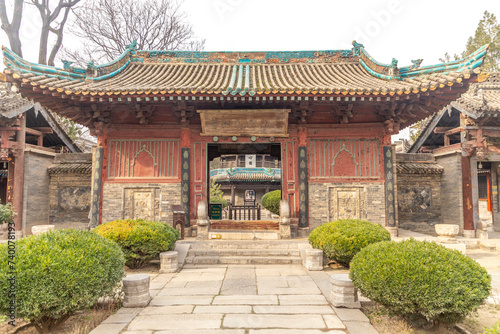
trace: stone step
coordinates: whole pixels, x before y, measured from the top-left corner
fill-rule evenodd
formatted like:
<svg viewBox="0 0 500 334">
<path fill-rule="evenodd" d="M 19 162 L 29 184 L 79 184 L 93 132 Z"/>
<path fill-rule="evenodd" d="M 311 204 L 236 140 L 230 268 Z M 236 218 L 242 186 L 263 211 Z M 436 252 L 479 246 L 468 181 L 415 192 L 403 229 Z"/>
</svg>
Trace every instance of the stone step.
<svg viewBox="0 0 500 334">
<path fill-rule="evenodd" d="M 261 249 L 225 248 L 221 249 L 205 248 L 197 248 L 189 250 L 188 256 L 250 256 L 254 257 L 277 256 L 300 256 L 300 253 L 298 249 Z"/>
<path fill-rule="evenodd" d="M 209 233 L 209 239 L 234 240 L 279 240 L 279 232 L 275 231 L 253 230 L 248 230 L 244 231 L 238 230 L 211 230 Z"/>
<path fill-rule="evenodd" d="M 277 240 L 233 240 L 198 240 L 195 242 L 191 243 L 190 250 L 199 249 L 270 249 L 293 250 L 297 250 L 299 244 L 308 244 L 307 241 L 303 241 Z"/>
<path fill-rule="evenodd" d="M 186 259 L 186 263 L 191 264 L 255 264 L 298 264 L 302 263 L 302 259 L 298 256 L 270 256 L 256 257 L 234 256 L 196 256 L 190 257 L 189 255 Z"/>
</svg>

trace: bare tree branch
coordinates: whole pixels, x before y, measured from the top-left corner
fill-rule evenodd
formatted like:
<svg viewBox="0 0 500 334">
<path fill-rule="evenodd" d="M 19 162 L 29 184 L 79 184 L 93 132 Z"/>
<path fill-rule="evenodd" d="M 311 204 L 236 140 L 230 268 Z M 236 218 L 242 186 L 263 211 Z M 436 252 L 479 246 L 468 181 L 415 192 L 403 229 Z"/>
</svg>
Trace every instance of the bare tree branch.
<svg viewBox="0 0 500 334">
<path fill-rule="evenodd" d="M 87 0 L 84 6 L 74 9 L 75 19 L 70 30 L 73 34 L 81 38 L 84 44 L 80 50 L 73 51 L 63 48 L 63 55 L 82 66 L 91 59 L 101 63 L 113 60 L 125 51 L 126 46 L 135 40 L 138 49 L 167 50 L 181 49 L 194 50 L 202 50 L 206 41 L 195 38 L 191 25 L 187 23 L 186 16 L 180 9 L 180 5 L 174 0 L 146 0 L 142 1 L 126 0 Z"/>
<path fill-rule="evenodd" d="M 52 32 L 56 34 L 57 38 L 55 45 L 52 48 L 48 61 L 49 65 L 54 65 L 54 59 L 61 46 L 64 26 L 66 22 L 70 9 L 76 5 L 81 0 L 60 0 L 57 6 L 52 11 L 48 0 L 31 0 L 31 2 L 38 10 L 42 21 L 42 25 L 40 39 L 39 55 L 38 62 L 41 64 L 47 64 L 47 58 L 49 35 Z M 56 21 L 62 10 L 64 10 L 63 19 L 58 23 Z M 58 26 L 58 29 L 50 25 L 54 24 Z"/>
<path fill-rule="evenodd" d="M 13 52 L 22 57 L 22 46 L 21 41 L 19 35 L 19 31 L 23 12 L 23 8 L 24 0 L 15 0 L 12 21 L 10 23 L 8 18 L 5 0 L 0 0 L 0 13 L 1 27 L 6 33 L 9 39 L 10 46 Z"/>
</svg>

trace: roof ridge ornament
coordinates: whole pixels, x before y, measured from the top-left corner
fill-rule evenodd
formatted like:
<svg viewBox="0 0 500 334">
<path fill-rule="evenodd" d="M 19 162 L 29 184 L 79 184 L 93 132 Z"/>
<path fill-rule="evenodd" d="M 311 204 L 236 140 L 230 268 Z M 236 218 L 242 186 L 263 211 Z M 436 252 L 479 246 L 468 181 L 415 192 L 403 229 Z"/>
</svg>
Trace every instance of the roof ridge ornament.
<svg viewBox="0 0 500 334">
<path fill-rule="evenodd" d="M 125 49 L 131 51 L 129 52 L 137 51 L 137 40 L 134 39 L 132 43 L 128 45 L 126 45 Z"/>
<path fill-rule="evenodd" d="M 364 45 L 353 40 L 352 44 L 353 46 L 352 50 L 354 55 L 356 56 L 360 56 L 361 48 L 364 48 Z"/>
<path fill-rule="evenodd" d="M 71 70 L 72 66 L 71 65 L 75 62 L 67 60 L 62 60 L 63 66 L 63 68 L 67 70 Z"/>
<path fill-rule="evenodd" d="M 410 69 L 416 69 L 420 68 L 421 64 L 423 61 L 423 59 L 417 59 L 415 60 L 411 60 L 411 61 L 413 65 L 411 65 Z"/>
<path fill-rule="evenodd" d="M 91 61 L 87 63 L 86 75 L 87 79 L 89 77 L 95 77 L 97 74 L 97 67 L 95 64 L 94 60 L 91 60 Z"/>
</svg>

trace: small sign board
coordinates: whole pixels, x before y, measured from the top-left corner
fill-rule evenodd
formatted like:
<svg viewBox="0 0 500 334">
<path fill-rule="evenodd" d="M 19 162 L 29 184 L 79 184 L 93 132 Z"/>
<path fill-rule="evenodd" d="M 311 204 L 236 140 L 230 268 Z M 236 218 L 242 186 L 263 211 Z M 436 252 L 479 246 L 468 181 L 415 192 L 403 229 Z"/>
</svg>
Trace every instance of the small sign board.
<svg viewBox="0 0 500 334">
<path fill-rule="evenodd" d="M 253 190 L 246 190 L 245 193 L 245 201 L 255 201 L 255 191 Z"/>
<path fill-rule="evenodd" d="M 210 219 L 217 220 L 221 220 L 222 218 L 222 204 L 217 204 L 213 203 L 215 204 L 210 204 Z"/>
</svg>

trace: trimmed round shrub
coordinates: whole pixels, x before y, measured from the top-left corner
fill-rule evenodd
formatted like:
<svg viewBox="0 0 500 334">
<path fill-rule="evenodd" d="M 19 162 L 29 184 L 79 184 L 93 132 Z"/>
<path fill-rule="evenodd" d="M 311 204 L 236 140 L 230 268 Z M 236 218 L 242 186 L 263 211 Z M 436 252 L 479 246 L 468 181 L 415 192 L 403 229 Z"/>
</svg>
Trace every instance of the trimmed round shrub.
<svg viewBox="0 0 500 334">
<path fill-rule="evenodd" d="M 327 257 L 327 258 L 343 265 L 348 266 L 354 256 L 363 248 L 370 244 L 390 240 L 390 234 L 383 226 L 368 221 L 353 219 L 345 219 L 323 224 L 313 230 L 309 235 L 309 242 L 313 248 L 322 249 Z"/>
<path fill-rule="evenodd" d="M 262 206 L 271 212 L 279 216 L 280 212 L 281 190 L 276 190 L 270 192 L 266 194 L 261 198 L 261 202 Z"/>
<path fill-rule="evenodd" d="M 16 241 L 15 246 L 6 244 L 0 244 L 0 312 L 6 314 L 9 322 L 10 314 L 9 306 L 12 298 L 11 292 L 15 294 L 17 317 L 23 318 L 32 322 L 40 333 L 47 333 L 57 328 L 70 316 L 76 311 L 88 308 L 95 304 L 100 297 L 111 294 L 124 275 L 124 257 L 120 248 L 117 244 L 94 233 L 88 231 L 59 229 L 38 235 L 25 238 Z M 9 261 L 15 261 L 15 276 L 13 281 Z"/>
<path fill-rule="evenodd" d="M 175 243 L 179 238 L 180 232 L 165 223 L 154 221 L 148 221 L 141 219 L 134 220 L 130 219 L 126 220 L 117 220 L 100 225 L 93 230 L 97 234 L 114 241 L 121 247 L 126 259 L 126 265 L 132 268 L 139 268 L 149 261 L 158 257 L 161 252 L 170 251 L 174 249 Z"/>
<path fill-rule="evenodd" d="M 491 279 L 486 270 L 475 261 L 456 250 L 450 250 L 441 245 L 431 242 L 425 242 L 412 239 L 400 242 L 383 242 L 371 245 L 360 251 L 351 261 L 350 276 L 355 287 L 359 289 L 364 296 L 386 307 L 395 313 L 412 320 L 424 319 L 434 323 L 456 323 L 478 308 L 488 296 L 491 288 Z"/>
</svg>

